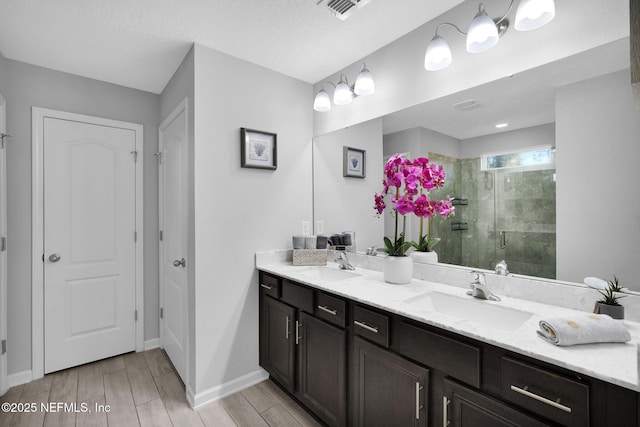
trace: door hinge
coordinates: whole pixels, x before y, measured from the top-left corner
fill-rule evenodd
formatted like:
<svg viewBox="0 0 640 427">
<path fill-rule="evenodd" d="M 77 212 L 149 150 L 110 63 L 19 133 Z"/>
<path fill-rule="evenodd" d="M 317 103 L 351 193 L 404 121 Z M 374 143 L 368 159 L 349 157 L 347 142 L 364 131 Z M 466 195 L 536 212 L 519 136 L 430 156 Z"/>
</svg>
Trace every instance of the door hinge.
<svg viewBox="0 0 640 427">
<path fill-rule="evenodd" d="M 0 148 L 5 148 L 5 138 L 12 138 L 12 136 L 8 134 L 3 133 L 1 134 L 0 135 Z"/>
<path fill-rule="evenodd" d="M 160 317 L 161 319 L 164 318 L 164 311 L 162 306 L 160 309 Z"/>
<path fill-rule="evenodd" d="M 135 151 L 131 151 L 132 156 L 133 154 L 134 163 L 137 163 L 138 152 L 134 150 Z"/>
<path fill-rule="evenodd" d="M 134 242 L 137 242 L 137 231 L 134 231 Z"/>
<path fill-rule="evenodd" d="M 7 247 L 6 246 L 6 237 L 1 237 L 0 240 L 0 251 L 6 251 Z"/>
<path fill-rule="evenodd" d="M 135 321 L 138 321 L 138 312 L 139 311 L 135 310 L 134 315 Z"/>
<path fill-rule="evenodd" d="M 1 352 L 0 354 L 5 354 L 7 351 L 7 343 L 6 339 L 3 339 L 1 342 Z"/>
<path fill-rule="evenodd" d="M 161 229 L 159 232 L 159 240 L 162 241 L 163 241 L 163 232 Z"/>
<path fill-rule="evenodd" d="M 157 161 L 161 166 L 162 162 L 162 156 L 163 156 L 162 152 L 157 152 L 153 155 L 156 156 Z"/>
</svg>

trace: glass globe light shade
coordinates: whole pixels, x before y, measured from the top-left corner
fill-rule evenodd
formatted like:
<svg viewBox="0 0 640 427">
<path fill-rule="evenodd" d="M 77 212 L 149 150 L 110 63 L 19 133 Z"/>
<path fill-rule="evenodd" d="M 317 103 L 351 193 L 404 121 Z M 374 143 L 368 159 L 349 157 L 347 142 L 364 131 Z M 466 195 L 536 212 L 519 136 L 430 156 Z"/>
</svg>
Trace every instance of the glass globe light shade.
<svg viewBox="0 0 640 427">
<path fill-rule="evenodd" d="M 375 83 L 371 74 L 369 70 L 365 66 L 362 70 L 357 77 L 354 89 L 355 94 L 362 96 L 373 94 L 375 91 Z"/>
<path fill-rule="evenodd" d="M 450 48 L 445 39 L 436 34 L 428 45 L 426 50 L 424 66 L 426 70 L 433 71 L 444 69 L 450 65 L 452 61 L 452 56 Z"/>
<path fill-rule="evenodd" d="M 315 111 L 326 112 L 331 110 L 331 105 L 330 98 L 327 92 L 322 88 L 317 94 L 315 98 L 313 107 Z"/>
<path fill-rule="evenodd" d="M 480 53 L 488 50 L 497 44 L 499 40 L 498 31 L 497 27 L 494 21 L 488 16 L 484 10 L 484 6 L 480 3 L 479 11 L 474 18 L 468 30 L 466 41 L 466 48 L 468 53 Z"/>
<path fill-rule="evenodd" d="M 555 18 L 555 5 L 554 0 L 522 0 L 517 9 L 514 27 L 519 31 L 527 31 L 539 28 L 545 25 Z"/>
<path fill-rule="evenodd" d="M 351 103 L 353 98 L 351 90 L 345 81 L 341 79 L 336 88 L 334 92 L 334 96 L 333 98 L 334 104 L 339 105 L 347 105 Z"/>
</svg>

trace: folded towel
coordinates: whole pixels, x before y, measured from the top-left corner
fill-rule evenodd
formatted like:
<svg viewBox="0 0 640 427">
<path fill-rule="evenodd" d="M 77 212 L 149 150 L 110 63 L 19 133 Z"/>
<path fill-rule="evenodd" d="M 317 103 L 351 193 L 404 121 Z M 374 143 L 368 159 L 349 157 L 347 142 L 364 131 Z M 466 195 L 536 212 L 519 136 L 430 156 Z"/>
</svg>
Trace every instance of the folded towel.
<svg viewBox="0 0 640 427">
<path fill-rule="evenodd" d="M 569 346 L 579 344 L 621 342 L 628 342 L 631 338 L 630 334 L 622 322 L 612 319 L 610 316 L 601 314 L 586 314 L 542 320 L 539 323 L 540 330 L 537 331 L 539 336 L 551 343 L 560 346 Z"/>
</svg>

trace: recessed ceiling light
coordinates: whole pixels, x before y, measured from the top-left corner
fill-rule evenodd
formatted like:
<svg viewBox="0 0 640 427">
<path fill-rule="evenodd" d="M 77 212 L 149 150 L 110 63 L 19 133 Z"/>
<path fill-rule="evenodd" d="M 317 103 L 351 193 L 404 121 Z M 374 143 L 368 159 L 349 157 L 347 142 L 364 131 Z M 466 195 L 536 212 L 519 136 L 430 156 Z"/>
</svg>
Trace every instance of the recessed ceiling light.
<svg viewBox="0 0 640 427">
<path fill-rule="evenodd" d="M 508 123 L 498 123 L 494 126 L 497 128 L 504 128 L 508 126 Z"/>
</svg>

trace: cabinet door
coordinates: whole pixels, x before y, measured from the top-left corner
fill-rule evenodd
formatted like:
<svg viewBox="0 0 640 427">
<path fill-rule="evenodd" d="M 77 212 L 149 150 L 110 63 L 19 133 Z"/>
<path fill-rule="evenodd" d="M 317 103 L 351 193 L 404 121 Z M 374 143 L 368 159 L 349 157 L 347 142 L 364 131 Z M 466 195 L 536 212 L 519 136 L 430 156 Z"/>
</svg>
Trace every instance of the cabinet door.
<svg viewBox="0 0 640 427">
<path fill-rule="evenodd" d="M 357 337 L 354 338 L 352 368 L 353 372 L 352 383 L 354 424 L 361 427 L 416 426 L 427 426 L 428 414 L 427 408 L 429 384 L 428 370 L 382 348 Z"/>
<path fill-rule="evenodd" d="M 445 379 L 443 403 L 443 425 L 454 427 L 476 427 L 480 426 L 505 427 L 540 427 L 550 425 L 539 421 L 508 406 L 503 403 L 464 386 L 449 379 Z"/>
<path fill-rule="evenodd" d="M 262 367 L 269 372 L 274 379 L 289 390 L 294 392 L 295 382 L 295 321 L 296 309 L 265 295 L 262 299 L 262 310 L 260 322 L 260 350 Z"/>
<path fill-rule="evenodd" d="M 346 426 L 346 331 L 330 325 L 305 313 L 301 313 L 297 324 L 299 365 L 298 380 L 298 391 L 300 399 L 317 415 L 330 426 Z"/>
</svg>

